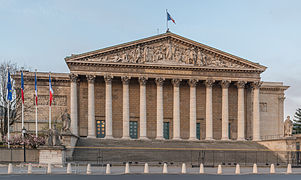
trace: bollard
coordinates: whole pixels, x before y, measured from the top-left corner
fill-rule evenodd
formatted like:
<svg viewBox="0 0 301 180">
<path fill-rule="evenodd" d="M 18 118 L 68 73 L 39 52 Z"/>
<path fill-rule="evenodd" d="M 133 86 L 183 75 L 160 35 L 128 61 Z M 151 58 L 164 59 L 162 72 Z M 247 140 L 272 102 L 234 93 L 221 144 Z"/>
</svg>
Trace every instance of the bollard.
<svg viewBox="0 0 301 180">
<path fill-rule="evenodd" d="M 126 163 L 125 170 L 125 174 L 129 174 L 130 172 L 129 163 Z"/>
<path fill-rule="evenodd" d="M 13 172 L 13 167 L 12 163 L 9 163 L 8 166 L 8 174 L 12 174 Z"/>
<path fill-rule="evenodd" d="M 199 173 L 202 174 L 204 173 L 204 166 L 202 162 L 200 165 L 200 169 Z"/>
<path fill-rule="evenodd" d="M 222 174 L 222 167 L 219 163 L 218 167 L 217 174 Z"/>
<path fill-rule="evenodd" d="M 288 164 L 287 169 L 287 174 L 291 174 L 292 173 L 292 169 L 291 164 Z"/>
<path fill-rule="evenodd" d="M 68 163 L 67 166 L 67 174 L 72 174 L 72 170 L 71 163 Z"/>
<path fill-rule="evenodd" d="M 168 164 L 164 163 L 163 168 L 163 174 L 167 174 L 168 172 L 167 165 Z"/>
<path fill-rule="evenodd" d="M 145 163 L 144 169 L 144 173 L 149 173 L 149 168 L 148 163 Z"/>
<path fill-rule="evenodd" d="M 270 171 L 271 174 L 275 173 L 275 169 L 274 164 L 271 164 Z"/>
<path fill-rule="evenodd" d="M 52 173 L 51 164 L 52 163 L 48 163 L 47 174 L 51 174 Z"/>
<path fill-rule="evenodd" d="M 32 174 L 32 164 L 30 162 L 28 165 L 28 174 Z"/>
<path fill-rule="evenodd" d="M 88 163 L 87 168 L 86 174 L 91 174 L 92 173 L 91 170 L 91 164 L 89 164 Z"/>
<path fill-rule="evenodd" d="M 107 164 L 106 167 L 106 174 L 111 174 L 110 165 L 111 164 Z"/>
<path fill-rule="evenodd" d="M 257 168 L 257 164 L 254 163 L 253 166 L 253 174 L 257 174 L 258 172 Z"/>
<path fill-rule="evenodd" d="M 236 166 L 235 174 L 240 174 L 240 165 L 238 163 Z"/>
<path fill-rule="evenodd" d="M 181 173 L 184 174 L 186 174 L 187 170 L 186 172 L 186 164 L 184 162 L 182 165 L 182 169 Z"/>
</svg>

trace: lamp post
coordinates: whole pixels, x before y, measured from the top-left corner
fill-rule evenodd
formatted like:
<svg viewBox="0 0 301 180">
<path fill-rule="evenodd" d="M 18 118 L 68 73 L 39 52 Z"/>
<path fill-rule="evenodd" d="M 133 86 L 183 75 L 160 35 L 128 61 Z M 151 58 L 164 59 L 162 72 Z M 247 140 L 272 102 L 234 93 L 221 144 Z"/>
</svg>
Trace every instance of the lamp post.
<svg viewBox="0 0 301 180">
<path fill-rule="evenodd" d="M 25 138 L 27 132 L 24 126 L 22 130 L 23 139 L 23 143 L 24 157 L 24 164 L 26 161 L 26 151 Z"/>
</svg>

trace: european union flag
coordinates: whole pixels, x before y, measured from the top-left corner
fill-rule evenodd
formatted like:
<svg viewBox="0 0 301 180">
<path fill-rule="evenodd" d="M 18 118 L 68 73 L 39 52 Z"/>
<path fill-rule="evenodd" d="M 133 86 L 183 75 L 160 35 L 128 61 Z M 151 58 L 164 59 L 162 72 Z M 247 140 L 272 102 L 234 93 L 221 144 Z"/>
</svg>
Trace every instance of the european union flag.
<svg viewBox="0 0 301 180">
<path fill-rule="evenodd" d="M 7 100 L 12 101 L 12 85 L 10 75 L 9 69 L 8 71 L 8 75 L 7 88 L 8 92 L 7 96 Z"/>
</svg>

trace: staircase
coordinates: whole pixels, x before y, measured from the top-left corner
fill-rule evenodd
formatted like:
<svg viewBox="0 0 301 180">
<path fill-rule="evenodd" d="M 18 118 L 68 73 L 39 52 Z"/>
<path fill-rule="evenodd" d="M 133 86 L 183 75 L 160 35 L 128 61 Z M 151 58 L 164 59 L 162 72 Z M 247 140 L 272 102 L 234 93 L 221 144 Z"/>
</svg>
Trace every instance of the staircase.
<svg viewBox="0 0 301 180">
<path fill-rule="evenodd" d="M 133 164 L 141 164 L 147 162 L 150 164 L 156 164 L 158 165 L 166 162 L 170 164 L 180 164 L 184 162 L 193 166 L 198 166 L 201 162 L 206 166 L 216 166 L 220 164 L 232 166 L 238 163 L 242 166 L 249 166 L 255 163 L 260 166 L 265 166 L 273 163 L 276 165 L 286 164 L 279 157 L 277 153 L 269 151 L 267 148 L 255 142 L 249 141 L 190 141 L 182 140 L 184 141 L 162 140 L 124 140 L 120 139 L 116 140 L 100 139 L 80 138 L 77 143 L 72 158 L 67 161 L 83 162 L 87 162 L 100 165 L 109 163 L 112 164 L 122 164 L 125 162 L 129 162 Z"/>
</svg>

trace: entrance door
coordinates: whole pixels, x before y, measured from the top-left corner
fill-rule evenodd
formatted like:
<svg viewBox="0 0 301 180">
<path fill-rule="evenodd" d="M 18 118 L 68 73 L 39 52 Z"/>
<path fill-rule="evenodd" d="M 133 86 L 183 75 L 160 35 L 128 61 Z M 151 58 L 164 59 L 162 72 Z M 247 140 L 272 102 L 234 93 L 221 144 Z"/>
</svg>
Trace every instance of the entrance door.
<svg viewBox="0 0 301 180">
<path fill-rule="evenodd" d="M 97 120 L 96 123 L 96 128 L 97 138 L 104 138 L 105 136 L 105 121 L 103 120 Z"/>
<path fill-rule="evenodd" d="M 196 135 L 197 139 L 201 140 L 200 139 L 200 123 L 196 123 Z"/>
<path fill-rule="evenodd" d="M 228 136 L 230 140 L 231 138 L 231 123 L 228 123 Z"/>
<path fill-rule="evenodd" d="M 135 139 L 139 138 L 138 137 L 137 133 L 138 131 L 138 125 L 137 121 L 130 121 L 129 127 L 130 129 L 129 128 L 130 134 L 130 138 Z"/>
<path fill-rule="evenodd" d="M 169 122 L 164 122 L 163 127 L 163 133 L 164 139 L 169 139 Z"/>
</svg>

